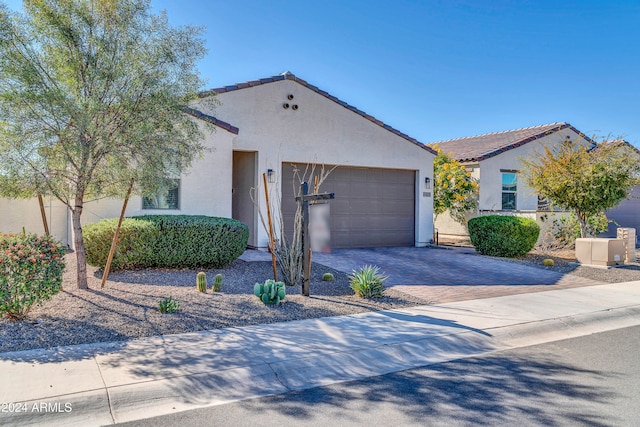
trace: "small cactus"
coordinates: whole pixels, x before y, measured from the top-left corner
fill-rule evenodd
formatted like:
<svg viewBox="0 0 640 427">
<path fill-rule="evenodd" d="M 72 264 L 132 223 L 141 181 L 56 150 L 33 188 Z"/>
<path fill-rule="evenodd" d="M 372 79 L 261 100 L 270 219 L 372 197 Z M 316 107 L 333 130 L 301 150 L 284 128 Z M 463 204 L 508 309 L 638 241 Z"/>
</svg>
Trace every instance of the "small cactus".
<svg viewBox="0 0 640 427">
<path fill-rule="evenodd" d="M 214 281 L 212 287 L 213 292 L 219 292 L 221 289 L 223 278 L 222 274 L 218 274 L 214 277 Z"/>
<path fill-rule="evenodd" d="M 332 273 L 328 272 L 326 273 L 324 273 L 322 277 L 322 281 L 335 281 L 334 276 Z"/>
<path fill-rule="evenodd" d="M 207 289 L 206 274 L 206 273 L 202 272 L 197 273 L 196 282 L 197 291 L 205 293 Z"/>
<path fill-rule="evenodd" d="M 254 294 L 266 305 L 278 305 L 286 296 L 285 286 L 283 282 L 277 282 L 271 279 L 267 279 L 264 284 L 258 283 L 254 284 Z"/>
<path fill-rule="evenodd" d="M 549 258 L 542 260 L 542 263 L 544 266 L 553 267 L 555 264 L 554 260 Z"/>
</svg>

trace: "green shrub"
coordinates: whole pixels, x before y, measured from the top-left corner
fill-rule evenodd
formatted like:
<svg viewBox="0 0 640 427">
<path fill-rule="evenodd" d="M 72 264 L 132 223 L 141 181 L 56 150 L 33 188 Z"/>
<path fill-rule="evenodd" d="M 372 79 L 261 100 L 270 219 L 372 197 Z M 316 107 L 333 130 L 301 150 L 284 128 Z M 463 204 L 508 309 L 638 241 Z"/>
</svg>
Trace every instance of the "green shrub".
<svg viewBox="0 0 640 427">
<path fill-rule="evenodd" d="M 377 298 L 381 297 L 384 291 L 383 283 L 389 278 L 379 273 L 379 267 L 367 265 L 349 275 L 350 285 L 357 296 L 364 298 Z"/>
<path fill-rule="evenodd" d="M 246 248 L 249 233 L 246 225 L 234 219 L 202 216 L 172 215 L 150 215 L 124 219 L 119 236 L 119 241 L 111 269 L 126 269 L 156 267 L 175 268 L 220 268 L 224 267 L 240 256 Z M 92 265 L 104 267 L 106 263 L 117 221 L 113 220 L 103 220 L 83 227 L 88 262 Z"/>
<path fill-rule="evenodd" d="M 212 292 L 220 292 L 221 290 L 223 279 L 223 278 L 222 274 L 216 274 L 215 278 L 214 276 L 214 281 L 212 287 Z"/>
<path fill-rule="evenodd" d="M 334 281 L 335 279 L 333 274 L 329 272 L 327 272 L 323 274 L 322 279 L 324 281 Z"/>
<path fill-rule="evenodd" d="M 266 305 L 276 305 L 285 299 L 286 295 L 285 286 L 284 282 L 277 282 L 271 279 L 267 279 L 264 284 L 259 283 L 255 283 L 254 288 L 254 294 Z"/>
<path fill-rule="evenodd" d="M 477 252 L 484 255 L 507 257 L 516 257 L 524 255 L 530 251 L 534 246 L 538 238 L 540 228 L 534 220 L 515 216 L 490 215 L 473 218 L 468 221 L 468 228 L 471 240 Z"/>
<path fill-rule="evenodd" d="M 159 311 L 162 313 L 169 313 L 169 314 L 177 312 L 179 310 L 180 304 L 177 300 L 174 300 L 171 296 L 165 298 L 158 303 L 159 307 Z"/>
<path fill-rule="evenodd" d="M 555 264 L 554 260 L 549 258 L 545 258 L 547 259 L 543 259 L 542 264 L 542 265 L 550 267 L 553 267 Z"/>
<path fill-rule="evenodd" d="M 47 236 L 42 237 L 34 234 L 0 234 L 0 313 L 14 320 L 23 319 L 34 304 L 39 304 L 49 299 L 60 291 L 62 284 L 62 276 L 65 265 L 63 257 L 66 251 L 60 243 Z"/>
<path fill-rule="evenodd" d="M 152 221 L 145 220 L 138 218 L 124 218 L 118 237 L 118 242 L 111 266 L 111 270 L 144 268 L 155 265 L 153 248 L 149 243 L 158 240 L 159 230 Z M 83 226 L 83 234 L 88 264 L 101 267 L 105 266 L 112 243 L 118 219 L 106 219 Z"/>
</svg>

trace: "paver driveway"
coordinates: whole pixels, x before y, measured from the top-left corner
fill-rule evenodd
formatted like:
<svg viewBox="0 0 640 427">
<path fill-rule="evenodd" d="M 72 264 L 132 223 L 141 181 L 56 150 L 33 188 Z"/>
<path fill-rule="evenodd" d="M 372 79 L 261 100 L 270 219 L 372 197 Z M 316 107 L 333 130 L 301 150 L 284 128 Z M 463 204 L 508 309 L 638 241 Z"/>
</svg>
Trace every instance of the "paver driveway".
<svg viewBox="0 0 640 427">
<path fill-rule="evenodd" d="M 469 299 L 484 298 L 521 293 L 602 284 L 592 280 L 516 263 L 454 250 L 429 247 L 425 248 L 402 247 L 398 248 L 337 249 L 330 253 L 313 253 L 313 262 L 321 264 L 348 273 L 364 265 L 377 265 L 390 279 L 384 284 L 433 302 L 446 302 Z"/>
</svg>

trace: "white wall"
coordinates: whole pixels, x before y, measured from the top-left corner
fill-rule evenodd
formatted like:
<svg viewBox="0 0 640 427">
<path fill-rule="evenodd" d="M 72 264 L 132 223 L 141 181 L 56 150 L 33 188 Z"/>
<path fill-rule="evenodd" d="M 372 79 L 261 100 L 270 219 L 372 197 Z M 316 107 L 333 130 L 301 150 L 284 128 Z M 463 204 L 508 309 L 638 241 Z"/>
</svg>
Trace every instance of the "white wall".
<svg viewBox="0 0 640 427">
<path fill-rule="evenodd" d="M 240 129 L 239 135 L 234 139 L 233 148 L 237 150 L 258 151 L 258 175 L 272 168 L 280 176 L 282 162 L 314 163 L 416 170 L 417 180 L 416 245 L 423 245 L 430 241 L 433 235 L 432 197 L 423 197 L 425 176 L 433 179 L 433 154 L 317 93 L 293 81 L 284 80 L 250 88 L 221 93 L 217 97 L 221 104 L 213 113 L 219 119 L 230 123 Z M 263 247 L 267 245 L 268 239 L 266 231 L 259 227 L 258 244 Z M 262 213 L 266 212 L 263 191 L 259 191 Z M 280 191 L 280 183 L 271 184 L 270 195 L 276 190 Z M 283 108 L 284 102 L 300 107 L 296 110 Z M 295 97 L 291 100 L 286 99 L 289 94 Z"/>
<path fill-rule="evenodd" d="M 180 214 L 231 217 L 232 142 L 234 135 L 222 129 L 211 130 L 202 125 L 207 150 L 201 158 L 196 159 L 189 170 L 181 176 L 179 210 L 142 210 L 142 197 L 132 196 L 129 200 L 125 216 L 133 216 L 155 214 Z M 40 234 L 44 232 L 37 198 L 24 200 L 0 199 L 0 231 L 7 232 L 21 231 L 23 226 L 29 231 Z M 50 223 L 51 234 L 66 244 L 73 246 L 72 228 L 66 207 L 55 200 L 51 202 L 45 198 L 46 210 Z M 82 224 L 86 225 L 107 218 L 119 218 L 124 200 L 114 199 L 103 199 L 95 201 L 85 202 L 82 215 Z"/>
<path fill-rule="evenodd" d="M 0 198 L 0 232 L 7 233 L 13 233 L 22 232 L 23 226 L 27 232 L 39 234 L 44 234 L 44 227 L 37 198 L 27 199 L 10 199 Z M 49 229 L 51 234 L 58 239 L 65 245 L 68 243 L 67 232 L 67 210 L 65 205 L 53 198 L 45 197 L 43 199 Z"/>
</svg>

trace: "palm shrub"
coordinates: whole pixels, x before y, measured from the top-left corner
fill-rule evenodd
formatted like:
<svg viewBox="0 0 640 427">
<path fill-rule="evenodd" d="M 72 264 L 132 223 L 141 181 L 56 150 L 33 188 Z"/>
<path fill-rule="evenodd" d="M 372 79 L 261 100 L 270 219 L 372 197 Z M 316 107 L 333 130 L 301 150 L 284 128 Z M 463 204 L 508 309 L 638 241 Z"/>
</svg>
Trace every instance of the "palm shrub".
<svg viewBox="0 0 640 427">
<path fill-rule="evenodd" d="M 375 266 L 367 265 L 358 270 L 354 270 L 352 274 L 348 275 L 350 286 L 357 296 L 364 298 L 377 298 L 381 297 L 384 291 L 383 283 L 389 278 L 379 273 L 379 267 Z"/>
<path fill-rule="evenodd" d="M 0 234 L 0 312 L 11 319 L 18 320 L 25 317 L 34 304 L 40 304 L 59 292 L 62 286 L 62 276 L 65 265 L 64 260 L 65 248 L 58 242 L 48 236 L 38 236 L 34 234 Z"/>
<path fill-rule="evenodd" d="M 534 220 L 526 218 L 514 216 L 489 215 L 473 218 L 468 221 L 468 228 L 471 241 L 477 252 L 484 255 L 503 257 L 517 257 L 522 256 L 529 252 L 535 245 L 539 235 L 540 228 Z"/>
</svg>

